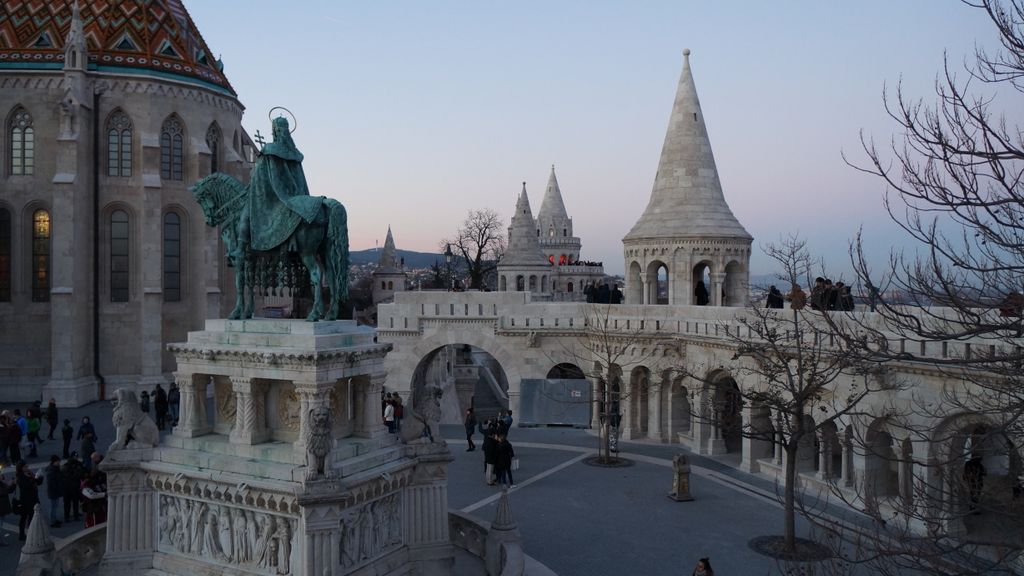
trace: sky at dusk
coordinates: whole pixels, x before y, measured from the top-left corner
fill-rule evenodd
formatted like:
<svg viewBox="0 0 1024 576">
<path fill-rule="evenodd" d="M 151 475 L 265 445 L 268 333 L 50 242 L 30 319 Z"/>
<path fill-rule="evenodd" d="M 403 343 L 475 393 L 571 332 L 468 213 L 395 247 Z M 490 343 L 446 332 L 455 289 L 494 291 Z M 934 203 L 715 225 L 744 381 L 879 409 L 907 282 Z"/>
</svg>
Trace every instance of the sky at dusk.
<svg viewBox="0 0 1024 576">
<path fill-rule="evenodd" d="M 348 208 L 351 246 L 356 250 L 382 244 L 389 224 L 399 248 L 436 252 L 440 239 L 453 233 L 470 208 L 493 208 L 508 222 L 524 179 L 536 217 L 551 165 L 555 165 L 566 207 L 583 242 L 582 259 L 604 261 L 607 273 L 623 273 L 622 239 L 647 205 L 682 63 L 682 50 L 690 47 L 692 68 L 727 201 L 755 240 L 752 274 L 772 271 L 758 246 L 794 232 L 805 238 L 831 270 L 848 270 L 847 242 L 863 225 L 870 256 L 879 260 L 908 243 L 883 212 L 883 183 L 844 164 L 842 154 L 861 162 L 860 131 L 885 145 L 898 129 L 885 113 L 881 92 L 902 80 L 905 93 L 933 101 L 935 76 L 942 68 L 944 50 L 958 70 L 977 45 L 994 48 L 994 31 L 984 14 L 955 0 L 891 0 L 759 2 L 662 1 L 374 2 L 235 0 L 185 2 L 212 51 L 223 58 L 226 73 L 247 109 L 243 124 L 250 133 L 269 134 L 268 110 L 285 105 L 299 119 L 294 138 L 304 154 L 311 194 L 339 198 Z"/>
</svg>

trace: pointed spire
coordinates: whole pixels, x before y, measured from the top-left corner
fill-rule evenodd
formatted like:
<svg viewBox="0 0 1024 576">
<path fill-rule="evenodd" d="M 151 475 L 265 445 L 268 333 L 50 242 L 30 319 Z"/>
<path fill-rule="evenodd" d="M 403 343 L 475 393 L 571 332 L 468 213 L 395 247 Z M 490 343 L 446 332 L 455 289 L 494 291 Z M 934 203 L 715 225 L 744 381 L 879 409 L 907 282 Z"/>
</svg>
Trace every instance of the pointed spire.
<svg viewBox="0 0 1024 576">
<path fill-rule="evenodd" d="M 55 549 L 55 545 L 49 534 L 45 515 L 41 509 L 40 504 L 36 504 L 33 518 L 28 529 L 25 543 L 22 548 L 19 565 L 28 562 L 32 562 L 36 565 L 49 565 L 52 561 L 52 555 Z"/>
<path fill-rule="evenodd" d="M 536 223 L 533 217 L 526 188 L 527 183 L 523 182 L 523 187 L 517 200 L 516 207 L 509 226 L 507 248 L 498 266 L 518 265 L 537 266 L 546 266 L 551 264 L 541 250 L 537 237 Z"/>
<path fill-rule="evenodd" d="M 507 490 L 502 490 L 500 498 L 497 507 L 495 517 L 491 525 L 492 529 L 503 530 L 513 530 L 518 527 L 513 517 Z"/>
<path fill-rule="evenodd" d="M 72 17 L 64 48 L 65 55 L 64 70 L 80 70 L 84 71 L 87 67 L 88 49 L 85 37 L 83 23 L 81 17 L 78 1 L 76 0 L 73 5 L 72 10 Z"/>
<path fill-rule="evenodd" d="M 384 247 L 380 255 L 378 264 L 378 272 L 398 272 L 397 259 L 397 250 L 390 225 L 389 225 L 385 242 Z"/>
<path fill-rule="evenodd" d="M 561 194 L 555 172 L 555 167 L 552 163 L 551 171 L 543 200 L 538 215 L 538 221 L 546 223 L 555 221 L 555 219 L 567 219 L 568 217 Z"/>
<path fill-rule="evenodd" d="M 753 239 L 734 216 L 725 200 L 690 66 L 690 50 L 683 51 L 684 62 L 650 200 L 644 213 L 626 236 L 625 240 L 648 238 L 686 238 L 703 237 Z"/>
</svg>

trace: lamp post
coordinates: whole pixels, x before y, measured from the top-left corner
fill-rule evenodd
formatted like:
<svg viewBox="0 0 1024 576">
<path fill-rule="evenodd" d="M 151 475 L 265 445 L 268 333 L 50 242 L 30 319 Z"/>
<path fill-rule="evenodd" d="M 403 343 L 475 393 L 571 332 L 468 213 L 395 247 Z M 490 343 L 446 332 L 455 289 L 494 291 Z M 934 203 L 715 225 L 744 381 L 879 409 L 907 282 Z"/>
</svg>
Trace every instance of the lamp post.
<svg viewBox="0 0 1024 576">
<path fill-rule="evenodd" d="M 451 267 L 452 260 L 453 258 L 453 254 L 451 250 L 450 243 L 446 243 L 446 249 L 444 253 L 446 263 L 446 267 L 449 280 L 449 291 L 453 291 L 454 287 L 454 280 L 452 276 Z"/>
</svg>

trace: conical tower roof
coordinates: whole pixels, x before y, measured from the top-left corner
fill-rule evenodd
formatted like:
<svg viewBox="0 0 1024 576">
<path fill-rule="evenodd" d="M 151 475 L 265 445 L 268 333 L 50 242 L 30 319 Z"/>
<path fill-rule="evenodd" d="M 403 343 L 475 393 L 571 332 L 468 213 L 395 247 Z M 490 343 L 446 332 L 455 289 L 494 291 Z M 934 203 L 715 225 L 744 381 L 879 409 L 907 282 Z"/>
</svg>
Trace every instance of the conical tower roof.
<svg viewBox="0 0 1024 576">
<path fill-rule="evenodd" d="M 555 172 L 555 167 L 552 165 L 548 183 L 542 203 L 537 217 L 539 222 L 550 222 L 556 219 L 567 219 L 568 217 L 560 191 Z"/>
<path fill-rule="evenodd" d="M 384 246 L 379 258 L 378 267 L 375 273 L 400 273 L 397 262 L 397 251 L 391 229 L 389 225 Z"/>
<path fill-rule="evenodd" d="M 626 236 L 623 241 L 647 239 L 684 238 L 726 238 L 750 241 L 752 237 L 738 221 L 725 201 L 708 134 L 691 71 L 688 48 L 684 53 L 684 63 L 649 203 L 641 217 Z"/>
<path fill-rule="evenodd" d="M 522 190 L 518 198 L 515 212 L 511 219 L 507 248 L 499 263 L 500 267 L 519 266 L 549 266 L 550 262 L 541 250 L 537 237 L 537 232 L 524 181 Z"/>
</svg>

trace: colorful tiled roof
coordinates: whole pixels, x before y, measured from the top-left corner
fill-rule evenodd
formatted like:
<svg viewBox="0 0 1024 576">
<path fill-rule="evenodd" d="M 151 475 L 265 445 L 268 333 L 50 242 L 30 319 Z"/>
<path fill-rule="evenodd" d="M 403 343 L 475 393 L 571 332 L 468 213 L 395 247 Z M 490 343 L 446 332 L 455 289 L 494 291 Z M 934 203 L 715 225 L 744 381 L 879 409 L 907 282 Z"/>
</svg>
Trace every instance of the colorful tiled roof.
<svg viewBox="0 0 1024 576">
<path fill-rule="evenodd" d="M 180 0 L 85 0 L 80 3 L 80 12 L 89 52 L 89 70 L 149 74 L 178 77 L 236 95 L 234 91 Z M 0 69 L 59 69 L 63 67 L 64 45 L 71 23 L 74 0 L 0 0 Z"/>
</svg>

